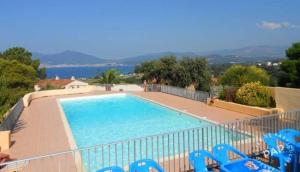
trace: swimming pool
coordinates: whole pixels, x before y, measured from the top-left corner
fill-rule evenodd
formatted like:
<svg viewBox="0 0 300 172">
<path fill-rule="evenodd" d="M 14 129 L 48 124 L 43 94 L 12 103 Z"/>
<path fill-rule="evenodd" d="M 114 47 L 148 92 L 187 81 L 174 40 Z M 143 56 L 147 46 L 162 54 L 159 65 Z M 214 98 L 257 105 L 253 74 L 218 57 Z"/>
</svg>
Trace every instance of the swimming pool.
<svg viewBox="0 0 300 172">
<path fill-rule="evenodd" d="M 199 118 L 194 117 L 189 114 L 169 108 L 147 100 L 132 95 L 121 93 L 116 94 L 59 99 L 59 101 L 63 110 L 74 139 L 78 148 L 88 147 L 95 145 L 103 145 L 90 152 L 82 154 L 83 162 L 87 169 L 86 171 L 93 171 L 98 168 L 113 165 L 125 166 L 135 160 L 145 158 L 150 158 L 158 160 L 162 158 L 179 156 L 196 149 L 207 149 L 211 145 L 222 142 L 225 143 L 235 141 L 246 136 L 229 130 L 225 128 L 215 127 L 215 124 Z M 125 142 L 117 142 L 121 140 L 128 140 Z M 188 130 L 192 128 L 197 128 L 197 130 Z M 166 135 L 162 133 L 171 133 Z"/>
<path fill-rule="evenodd" d="M 132 139 L 151 135 L 155 135 L 190 128 L 202 127 L 212 124 L 206 121 L 196 118 L 183 113 L 151 102 L 128 94 L 112 94 L 110 95 L 94 96 L 75 98 L 59 99 L 77 145 L 80 148 L 99 144 L 110 143 L 115 141 Z"/>
</svg>

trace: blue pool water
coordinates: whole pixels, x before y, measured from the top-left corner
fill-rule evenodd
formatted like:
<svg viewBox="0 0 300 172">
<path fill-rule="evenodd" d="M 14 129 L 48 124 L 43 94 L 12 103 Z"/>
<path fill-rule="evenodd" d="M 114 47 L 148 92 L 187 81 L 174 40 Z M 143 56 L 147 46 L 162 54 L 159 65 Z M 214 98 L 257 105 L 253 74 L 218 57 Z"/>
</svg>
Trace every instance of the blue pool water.
<svg viewBox="0 0 300 172">
<path fill-rule="evenodd" d="M 114 95 L 108 95 L 93 97 L 87 97 L 71 99 L 64 99 L 60 101 L 71 129 L 74 137 L 79 148 L 89 146 L 117 141 L 130 139 L 159 134 L 180 130 L 205 126 L 210 125 L 208 121 L 201 120 L 171 109 L 142 99 L 137 97 L 125 94 L 116 94 Z"/>
<path fill-rule="evenodd" d="M 154 159 L 157 161 L 164 158 L 183 156 L 187 153 L 197 149 L 208 149 L 209 147 L 218 143 L 231 143 L 244 139 L 248 136 L 224 127 L 214 125 L 213 123 L 193 117 L 189 115 L 128 94 L 114 94 L 108 95 L 61 99 L 60 102 L 70 127 L 78 148 L 101 145 L 81 152 L 82 162 L 86 171 L 94 171 L 99 168 L 114 165 L 125 166 L 136 160 L 146 158 Z M 122 142 L 116 142 L 121 140 L 129 140 Z M 154 137 L 151 135 L 159 135 Z M 114 142 L 113 144 L 106 144 Z"/>
</svg>

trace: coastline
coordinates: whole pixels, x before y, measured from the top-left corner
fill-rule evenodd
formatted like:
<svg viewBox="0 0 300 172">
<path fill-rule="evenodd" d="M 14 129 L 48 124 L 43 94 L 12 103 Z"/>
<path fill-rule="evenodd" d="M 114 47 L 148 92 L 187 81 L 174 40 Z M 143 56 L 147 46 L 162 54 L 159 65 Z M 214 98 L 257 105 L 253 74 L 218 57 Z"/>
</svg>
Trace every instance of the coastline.
<svg viewBox="0 0 300 172">
<path fill-rule="evenodd" d="M 59 64 L 55 65 L 43 64 L 40 65 L 40 69 L 41 67 L 50 68 L 59 68 L 74 67 L 112 67 L 127 66 L 133 66 L 131 65 L 125 64 L 109 63 L 105 63 L 101 64 Z"/>
</svg>

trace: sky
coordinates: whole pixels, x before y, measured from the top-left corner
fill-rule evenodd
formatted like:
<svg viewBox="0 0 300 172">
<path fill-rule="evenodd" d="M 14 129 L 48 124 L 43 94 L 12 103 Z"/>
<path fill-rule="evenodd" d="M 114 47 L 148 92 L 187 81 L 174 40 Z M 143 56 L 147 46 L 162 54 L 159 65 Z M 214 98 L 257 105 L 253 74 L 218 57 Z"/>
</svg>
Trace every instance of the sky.
<svg viewBox="0 0 300 172">
<path fill-rule="evenodd" d="M 300 33 L 299 0 L 171 0 L 62 0 L 0 0 L 0 50 L 15 46 L 22 46 L 33 52 L 50 53 L 55 53 L 67 50 L 77 51 L 93 55 L 102 58 L 121 58 L 150 53 L 167 51 L 184 52 L 199 52 L 212 50 L 229 49 L 260 45 L 287 46 L 296 41 L 300 41 Z"/>
</svg>

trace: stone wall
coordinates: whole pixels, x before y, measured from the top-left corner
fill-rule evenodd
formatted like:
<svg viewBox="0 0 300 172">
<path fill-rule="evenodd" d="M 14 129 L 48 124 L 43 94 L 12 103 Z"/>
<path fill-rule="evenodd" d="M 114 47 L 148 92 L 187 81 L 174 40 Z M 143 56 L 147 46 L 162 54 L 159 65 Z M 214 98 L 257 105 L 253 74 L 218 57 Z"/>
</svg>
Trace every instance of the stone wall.
<svg viewBox="0 0 300 172">
<path fill-rule="evenodd" d="M 223 101 L 218 99 L 216 99 L 212 101 L 208 101 L 209 104 L 214 106 L 217 107 L 241 113 L 246 114 L 253 116 L 260 116 L 277 113 L 280 112 L 280 109 L 274 108 L 264 108 L 249 106 L 236 103 Z"/>
<path fill-rule="evenodd" d="M 284 111 L 288 111 L 296 109 L 300 109 L 300 89 L 291 88 L 279 87 L 268 87 L 272 96 L 275 98 L 276 103 L 276 107 L 281 109 Z"/>
</svg>

